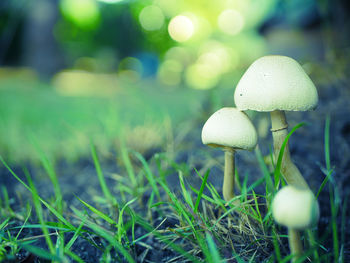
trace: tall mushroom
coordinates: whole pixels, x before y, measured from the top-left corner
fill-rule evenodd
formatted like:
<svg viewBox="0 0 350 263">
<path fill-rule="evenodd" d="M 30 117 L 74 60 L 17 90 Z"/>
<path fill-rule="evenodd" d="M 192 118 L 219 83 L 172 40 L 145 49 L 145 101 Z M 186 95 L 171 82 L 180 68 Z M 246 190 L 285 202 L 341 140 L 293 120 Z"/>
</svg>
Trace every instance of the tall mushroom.
<svg viewBox="0 0 350 263">
<path fill-rule="evenodd" d="M 288 234 L 290 250 L 293 257 L 292 262 L 295 262 L 301 255 L 303 250 L 300 238 L 300 231 L 311 227 L 317 223 L 319 218 L 319 207 L 316 199 L 311 190 L 303 188 L 297 188 L 293 186 L 286 186 L 277 193 L 272 203 L 272 215 L 277 223 L 288 227 Z"/>
<path fill-rule="evenodd" d="M 271 129 L 273 138 L 275 159 L 277 160 L 282 145 L 288 133 L 287 129 L 288 125 L 284 111 L 305 111 L 316 108 L 318 101 L 318 94 L 315 86 L 300 64 L 290 57 L 282 56 L 265 56 L 257 60 L 249 67 L 240 80 L 235 91 L 234 98 L 236 106 L 241 110 L 253 110 L 257 111 L 270 112 L 272 127 Z M 300 187 L 309 188 L 299 170 L 291 159 L 288 143 L 285 148 L 281 167 L 281 171 L 288 184 L 294 185 Z"/>
<path fill-rule="evenodd" d="M 257 145 L 257 134 L 255 128 L 246 114 L 235 108 L 230 107 L 226 107 L 217 111 L 211 115 L 204 125 L 202 131 L 202 143 L 214 147 L 221 147 L 225 153 L 225 163 L 223 187 L 223 192 L 224 200 L 227 201 L 231 200 L 234 196 L 235 164 L 235 150 L 251 150 Z"/>
</svg>

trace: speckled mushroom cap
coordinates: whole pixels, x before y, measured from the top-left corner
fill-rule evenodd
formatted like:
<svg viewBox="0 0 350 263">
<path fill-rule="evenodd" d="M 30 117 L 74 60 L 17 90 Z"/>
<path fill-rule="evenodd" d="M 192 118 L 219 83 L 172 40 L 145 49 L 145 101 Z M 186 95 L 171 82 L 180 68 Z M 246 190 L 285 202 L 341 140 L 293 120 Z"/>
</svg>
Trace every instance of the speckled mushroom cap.
<svg viewBox="0 0 350 263">
<path fill-rule="evenodd" d="M 234 96 L 236 107 L 241 110 L 270 111 L 278 110 L 291 111 L 304 111 L 313 109 L 317 106 L 318 100 L 318 94 L 315 86 L 309 77 L 305 72 L 299 63 L 290 57 L 273 55 L 275 56 L 265 56 L 258 59 L 249 67 L 240 80 L 236 88 Z"/>
<path fill-rule="evenodd" d="M 300 189 L 290 185 L 284 187 L 278 192 L 274 198 L 272 205 L 272 213 L 274 218 L 277 223 L 288 227 L 293 229 L 302 230 L 306 229 L 316 224 L 319 218 L 319 207 L 317 201 L 314 196 L 312 192 L 308 189 Z"/>
<path fill-rule="evenodd" d="M 257 142 L 257 134 L 255 128 L 246 114 L 242 112 L 235 108 L 230 107 L 226 107 L 217 111 L 213 114 L 209 118 L 204 125 L 202 131 L 202 140 L 203 144 L 205 144 L 216 147 L 230 147 L 236 149 L 240 149 L 251 150 L 256 146 Z"/>
</svg>

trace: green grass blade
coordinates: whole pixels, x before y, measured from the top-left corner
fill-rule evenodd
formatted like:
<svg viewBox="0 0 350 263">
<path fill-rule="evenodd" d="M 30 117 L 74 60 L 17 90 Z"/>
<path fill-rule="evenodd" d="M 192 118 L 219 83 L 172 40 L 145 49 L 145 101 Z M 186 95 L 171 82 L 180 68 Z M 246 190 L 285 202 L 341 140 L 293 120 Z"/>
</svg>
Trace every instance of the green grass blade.
<svg viewBox="0 0 350 263">
<path fill-rule="evenodd" d="M 137 181 L 132 163 L 130 159 L 128 151 L 125 145 L 124 138 L 123 140 L 122 135 L 119 136 L 120 139 L 119 148 L 122 159 L 128 175 L 132 185 L 134 188 L 137 187 Z"/>
<path fill-rule="evenodd" d="M 1 188 L 4 200 L 3 202 L 0 202 L 0 204 L 4 203 L 3 204 L 6 210 L 11 211 L 12 211 L 11 207 L 10 206 L 10 201 L 7 189 L 3 184 L 1 187 Z"/>
<path fill-rule="evenodd" d="M 102 191 L 105 197 L 112 205 L 116 205 L 117 203 L 116 199 L 114 198 L 109 189 L 107 186 L 98 158 L 96 151 L 96 149 L 92 142 L 90 142 L 90 146 L 91 152 L 95 167 L 96 171 L 99 181 Z"/>
<path fill-rule="evenodd" d="M 197 197 L 194 209 L 194 213 L 197 213 L 198 209 L 198 207 L 200 203 L 203 193 L 205 187 L 207 182 L 208 176 L 209 176 L 210 170 L 206 170 L 208 171 L 205 173 L 203 180 L 202 178 L 202 182 L 199 192 L 197 193 Z M 198 173 L 197 169 L 196 172 Z"/>
<path fill-rule="evenodd" d="M 187 190 L 185 186 L 183 175 L 184 174 L 180 171 L 178 171 L 179 175 L 180 185 L 184 199 L 186 202 L 192 209 L 193 211 L 194 207 L 193 202 L 191 196 Z"/>
<path fill-rule="evenodd" d="M 199 232 L 193 232 L 194 235 L 199 246 L 204 256 L 205 260 L 205 262 L 211 263 L 215 263 L 215 262 L 212 255 L 208 245 L 206 241 L 206 237 Z"/>
<path fill-rule="evenodd" d="M 323 190 L 329 180 L 331 180 L 332 175 L 334 170 L 333 169 L 329 171 L 327 171 L 327 175 L 326 176 L 322 182 L 316 195 L 316 198 L 318 198 L 320 194 Z"/>
<path fill-rule="evenodd" d="M 68 232 L 72 230 L 72 229 L 67 226 L 62 225 L 64 224 L 58 223 L 46 222 L 44 223 L 47 229 L 52 229 L 57 231 L 61 231 Z M 17 226 L 9 228 L 10 229 L 18 229 L 22 228 L 31 229 L 39 229 L 41 228 L 41 224 L 27 224 L 23 226 Z"/>
<path fill-rule="evenodd" d="M 127 261 L 128 262 L 135 262 L 135 261 L 126 249 L 118 242 L 114 236 L 109 233 L 104 229 L 96 224 L 96 223 L 86 220 L 85 226 L 89 227 L 94 233 L 95 234 L 107 240 L 110 244 L 114 246 L 114 248 L 122 254 Z M 73 212 L 79 217 L 82 222 L 85 217 L 82 212 L 81 212 L 73 207 L 72 208 Z"/>
<path fill-rule="evenodd" d="M 85 261 L 83 260 L 77 255 L 71 251 L 69 250 L 65 250 L 65 253 L 75 261 L 81 263 L 85 263 Z"/>
<path fill-rule="evenodd" d="M 128 262 L 132 263 L 136 262 L 135 261 L 127 250 L 116 240 L 114 236 L 111 235 L 103 229 L 98 226 L 99 225 L 89 223 L 88 226 L 90 228 L 97 234 L 108 241 L 108 242 L 116 248 L 116 250 L 120 252 Z"/>
<path fill-rule="evenodd" d="M 153 234 L 154 234 L 155 230 L 156 232 L 157 230 L 167 219 L 168 218 L 164 218 L 162 222 L 155 228 L 149 232 L 148 232 L 140 237 L 136 239 L 135 238 L 132 242 L 132 246 L 133 245 L 149 236 Z M 134 215 L 135 222 L 137 222 L 137 217 L 134 213 L 133 217 Z"/>
<path fill-rule="evenodd" d="M 278 157 L 276 165 L 274 174 L 275 180 L 275 184 L 279 182 L 280 177 L 280 173 L 282 162 L 282 160 L 285 148 L 289 140 L 289 139 L 294 132 L 298 129 L 305 125 L 305 124 L 306 123 L 302 122 L 293 127 L 293 129 L 289 132 L 284 141 L 282 144 Z"/>
<path fill-rule="evenodd" d="M 139 153 L 135 151 L 132 151 L 132 152 L 136 158 L 140 161 L 143 166 L 145 173 L 145 175 L 150 184 L 152 188 L 152 189 L 159 200 L 162 200 L 160 196 L 159 190 L 157 184 L 157 183 L 151 170 L 149 166 L 143 156 Z"/>
<path fill-rule="evenodd" d="M 39 220 L 39 222 L 47 244 L 49 249 L 52 254 L 55 254 L 55 249 L 53 243 L 51 239 L 50 234 L 44 222 L 42 209 L 38 194 L 36 189 L 28 172 L 26 172 L 26 175 L 28 183 L 32 191 L 32 196 L 35 209 L 37 215 Z"/>
<path fill-rule="evenodd" d="M 4 222 L 0 224 L 0 230 L 1 230 L 7 225 L 11 218 L 7 218 Z"/>
<path fill-rule="evenodd" d="M 60 258 L 64 258 L 64 237 L 63 233 L 59 232 L 61 233 L 58 233 L 56 240 L 55 250 L 55 254 Z"/>
<path fill-rule="evenodd" d="M 57 204 L 58 212 L 62 213 L 63 209 L 63 199 L 57 175 L 53 166 L 51 162 L 45 154 L 33 136 L 31 136 L 31 140 L 34 147 L 39 155 L 40 160 L 51 181 L 54 188 L 54 192 L 57 200 Z"/>
<path fill-rule="evenodd" d="M 242 202 L 247 201 L 247 188 L 248 176 L 249 175 L 245 174 L 241 190 L 241 200 L 244 201 Z"/>
<path fill-rule="evenodd" d="M 337 225 L 337 219 L 339 204 L 339 199 L 338 194 L 335 187 L 333 187 L 333 184 L 329 184 L 329 191 L 331 210 L 331 223 L 333 243 L 334 258 L 334 262 L 339 262 L 339 241 Z M 332 180 L 331 176 L 331 172 L 330 149 L 330 117 L 331 116 L 327 115 L 325 123 L 324 142 L 325 159 L 327 174 L 329 174 L 330 175 L 326 177 L 330 180 Z"/>
<path fill-rule="evenodd" d="M 273 243 L 274 249 L 277 261 L 277 262 L 281 262 L 282 258 L 281 259 L 281 254 L 278 242 L 278 235 L 276 230 L 274 226 L 273 228 L 272 233 L 273 241 L 272 239 Z"/>
<path fill-rule="evenodd" d="M 212 198 L 202 193 L 201 196 L 201 198 L 206 200 L 211 203 L 216 204 L 217 204 L 215 200 Z M 199 195 L 199 190 L 196 189 L 190 185 L 191 186 L 189 186 L 192 191 L 196 194 Z"/>
<path fill-rule="evenodd" d="M 206 239 L 210 253 L 211 257 L 211 261 L 215 263 L 219 262 L 223 261 L 222 260 L 219 253 L 217 249 L 217 247 L 212 237 L 209 233 L 206 233 Z"/>
<path fill-rule="evenodd" d="M 200 262 L 197 258 L 190 254 L 186 251 L 180 246 L 169 241 L 168 237 L 162 235 L 156 231 L 154 231 L 153 227 L 141 217 L 139 215 L 135 214 L 135 217 L 137 224 L 144 228 L 144 229 L 150 233 L 152 232 L 153 235 L 157 237 L 160 241 L 164 243 L 175 251 L 182 255 L 193 262 L 198 263 Z"/>
<path fill-rule="evenodd" d="M 309 241 L 309 245 L 312 251 L 313 251 L 314 257 L 314 261 L 316 262 L 320 262 L 320 259 L 318 251 L 318 245 L 315 239 L 315 236 L 312 230 L 310 229 L 309 229 L 306 231 L 308 236 Z"/>
<path fill-rule="evenodd" d="M 259 148 L 257 146 L 255 149 L 255 154 L 257 158 L 260 168 L 262 171 L 266 182 L 267 188 L 269 192 L 270 193 L 274 193 L 275 190 L 273 182 L 271 178 L 270 172 L 269 171 L 265 163 L 261 152 Z"/>
<path fill-rule="evenodd" d="M 71 247 L 74 243 L 78 237 L 83 226 L 84 226 L 86 218 L 86 215 L 83 219 L 82 217 L 82 221 L 78 227 L 75 231 L 73 236 L 70 240 L 66 245 L 64 249 L 65 249 L 65 252 L 69 251 Z"/>
<path fill-rule="evenodd" d="M 34 246 L 30 245 L 27 243 L 18 243 L 18 245 L 31 253 L 41 258 L 54 261 L 60 262 L 62 261 L 58 256 L 47 251 L 39 247 Z"/>
<path fill-rule="evenodd" d="M 159 183 L 163 188 L 166 192 L 171 200 L 178 214 L 185 219 L 192 229 L 194 231 L 196 231 L 193 224 L 192 219 L 193 221 L 193 215 L 187 211 L 186 207 L 180 202 L 177 198 L 170 190 L 166 184 L 161 181 Z"/>
<path fill-rule="evenodd" d="M 75 227 L 68 221 L 54 208 L 44 200 L 38 195 L 39 199 L 50 211 L 52 213 L 63 223 L 68 226 L 72 229 L 75 229 Z M 22 180 L 18 177 L 16 173 L 14 173 L 14 172 L 3 159 L 1 155 L 0 157 L 0 160 L 3 164 L 16 179 L 28 190 L 32 193 L 32 189 Z"/>
<path fill-rule="evenodd" d="M 247 194 L 251 192 L 258 186 L 262 184 L 266 181 L 266 178 L 264 177 L 262 177 L 260 178 L 253 183 L 253 184 L 248 187 L 246 191 L 247 191 Z"/>
<path fill-rule="evenodd" d="M 117 226 L 117 233 L 118 241 L 121 242 L 122 238 L 123 235 L 126 234 L 126 231 L 124 227 L 123 226 L 123 216 L 125 209 L 129 207 L 129 205 L 136 201 L 138 199 L 136 198 L 135 198 L 131 200 L 124 205 L 119 213 L 119 216 Z"/>
<path fill-rule="evenodd" d="M 257 218 L 259 218 L 259 221 L 262 225 L 262 217 L 259 206 L 256 194 L 255 195 L 255 191 L 252 191 L 253 195 L 254 202 L 257 215 Z"/>
<path fill-rule="evenodd" d="M 112 219 L 108 216 L 94 207 L 82 200 L 78 197 L 76 197 L 80 202 L 88 208 L 94 213 L 107 222 L 112 225 L 115 225 L 116 224 L 115 220 Z"/>
<path fill-rule="evenodd" d="M 234 259 L 238 262 L 236 263 L 246 263 L 246 261 L 241 258 L 238 254 L 234 253 L 233 252 L 234 257 L 232 258 Z"/>
<path fill-rule="evenodd" d="M 31 215 L 32 209 L 32 207 L 29 207 L 28 214 L 18 232 L 15 239 L 17 240 L 26 224 L 29 219 Z M 0 228 L 1 230 L 1 226 Z"/>
<path fill-rule="evenodd" d="M 227 210 L 224 204 L 226 203 L 220 196 L 215 188 L 211 183 L 207 182 L 205 185 L 206 187 L 210 192 L 213 198 L 211 198 L 203 194 L 202 195 L 203 199 L 205 199 L 208 201 L 209 201 L 214 204 L 219 206 L 225 211 Z M 199 172 L 195 169 L 197 175 L 203 180 L 203 178 Z M 191 190 L 198 194 L 198 190 L 197 190 L 190 186 Z"/>
</svg>

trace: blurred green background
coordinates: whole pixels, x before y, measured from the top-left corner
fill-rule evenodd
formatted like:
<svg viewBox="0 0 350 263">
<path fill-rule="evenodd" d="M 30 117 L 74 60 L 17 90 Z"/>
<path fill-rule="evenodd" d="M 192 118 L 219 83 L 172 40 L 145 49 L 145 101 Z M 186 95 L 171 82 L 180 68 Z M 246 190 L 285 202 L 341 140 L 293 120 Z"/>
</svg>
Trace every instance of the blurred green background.
<svg viewBox="0 0 350 263">
<path fill-rule="evenodd" d="M 0 7 L 0 154 L 15 163 L 35 160 L 34 145 L 39 145 L 51 158 L 73 161 L 89 155 L 89 141 L 93 140 L 107 158 L 122 139 L 127 146 L 143 153 L 151 149 L 162 148 L 171 134 L 180 130 L 183 124 L 198 119 L 205 112 L 209 113 L 223 106 L 233 106 L 233 94 L 235 85 L 246 68 L 258 57 L 269 54 L 278 54 L 290 56 L 298 60 L 312 77 L 319 73 L 316 84 L 327 83 L 335 71 L 337 79 L 346 78 L 350 54 L 349 41 L 349 2 L 345 0 L 326 1 L 304 0 L 201 0 L 164 0 L 142 1 L 114 0 L 1 0 Z M 327 68 L 332 68 L 332 74 L 324 74 Z"/>
</svg>

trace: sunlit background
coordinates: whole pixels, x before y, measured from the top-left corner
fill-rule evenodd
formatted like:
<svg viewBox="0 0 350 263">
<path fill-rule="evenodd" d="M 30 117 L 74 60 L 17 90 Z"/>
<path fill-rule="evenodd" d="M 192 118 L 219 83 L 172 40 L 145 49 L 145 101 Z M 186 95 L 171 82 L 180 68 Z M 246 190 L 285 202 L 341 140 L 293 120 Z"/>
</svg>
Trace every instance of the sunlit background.
<svg viewBox="0 0 350 263">
<path fill-rule="evenodd" d="M 33 145 L 38 144 L 47 152 L 59 158 L 76 159 L 86 154 L 90 138 L 107 154 L 122 138 L 132 148 L 144 152 L 151 148 L 161 147 L 179 123 L 198 118 L 203 111 L 210 111 L 220 106 L 232 106 L 234 88 L 243 71 L 258 57 L 268 54 L 283 54 L 297 59 L 311 76 L 323 70 L 322 65 L 338 65 L 336 69 L 337 77 L 344 77 L 347 68 L 341 66 L 349 58 L 348 5 L 346 0 L 329 1 L 303 0 L 285 1 L 279 0 L 164 0 L 142 1 L 112 0 L 3 0 L 0 4 L 0 153 L 13 160 L 31 159 Z M 324 75 L 323 81 L 328 81 L 331 76 Z"/>
</svg>

